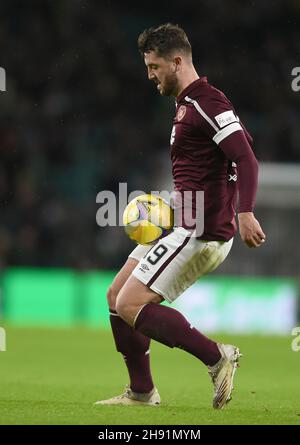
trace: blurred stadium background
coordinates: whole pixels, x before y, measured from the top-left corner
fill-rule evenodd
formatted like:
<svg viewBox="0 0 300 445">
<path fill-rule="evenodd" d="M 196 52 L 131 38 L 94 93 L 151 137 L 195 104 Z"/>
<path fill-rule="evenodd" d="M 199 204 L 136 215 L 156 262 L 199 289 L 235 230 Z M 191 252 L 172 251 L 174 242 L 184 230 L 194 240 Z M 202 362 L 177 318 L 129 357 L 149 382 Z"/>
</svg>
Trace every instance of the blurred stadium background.
<svg viewBox="0 0 300 445">
<path fill-rule="evenodd" d="M 148 5 L 132 2 L 65 0 L 23 1 L 12 0 L 0 4 L 0 65 L 6 69 L 6 91 L 0 93 L 0 198 L 1 206 L 0 229 L 0 262 L 1 266 L 0 325 L 6 327 L 8 351 L 0 356 L 1 363 L 9 359 L 9 335 L 24 334 L 23 327 L 49 328 L 74 329 L 78 327 L 108 329 L 109 325 L 105 293 L 116 272 L 134 246 L 119 227 L 98 227 L 96 223 L 96 196 L 99 191 L 110 190 L 118 194 L 119 182 L 128 182 L 128 191 L 171 189 L 171 168 L 168 145 L 174 110 L 174 100 L 160 97 L 147 79 L 145 68 L 136 48 L 136 38 L 144 28 L 169 21 L 180 24 L 189 35 L 193 48 L 195 65 L 201 75 L 207 75 L 210 82 L 226 92 L 254 138 L 255 153 L 261 164 L 256 214 L 267 235 L 267 243 L 259 250 L 248 250 L 237 236 L 229 258 L 217 271 L 197 284 L 178 300 L 177 307 L 205 332 L 216 333 L 283 336 L 286 350 L 296 358 L 290 347 L 292 328 L 299 325 L 299 307 L 300 143 L 300 93 L 291 89 L 291 70 L 300 64 L 300 2 L 296 0 L 237 1 L 229 0 L 155 2 Z M 104 338 L 113 354 L 113 340 L 104 332 Z M 96 354 L 98 336 L 94 336 Z"/>
</svg>

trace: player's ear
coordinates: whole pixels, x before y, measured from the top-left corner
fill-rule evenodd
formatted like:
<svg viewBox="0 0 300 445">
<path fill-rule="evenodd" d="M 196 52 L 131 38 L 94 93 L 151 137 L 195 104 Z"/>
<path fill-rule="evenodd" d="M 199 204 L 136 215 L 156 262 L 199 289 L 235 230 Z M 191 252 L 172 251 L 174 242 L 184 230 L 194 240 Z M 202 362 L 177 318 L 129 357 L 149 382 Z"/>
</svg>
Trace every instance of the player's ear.
<svg viewBox="0 0 300 445">
<path fill-rule="evenodd" d="M 173 67 L 174 65 L 173 72 L 175 73 L 181 68 L 182 62 L 182 58 L 180 56 L 176 56 L 174 59 L 174 63 Z"/>
</svg>

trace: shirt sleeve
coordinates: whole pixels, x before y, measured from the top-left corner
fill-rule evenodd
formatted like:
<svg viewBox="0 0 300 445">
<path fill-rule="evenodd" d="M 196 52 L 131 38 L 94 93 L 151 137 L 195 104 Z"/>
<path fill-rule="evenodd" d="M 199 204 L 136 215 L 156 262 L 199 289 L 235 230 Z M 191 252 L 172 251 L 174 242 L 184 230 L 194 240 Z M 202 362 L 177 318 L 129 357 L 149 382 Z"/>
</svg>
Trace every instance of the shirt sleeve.
<svg viewBox="0 0 300 445">
<path fill-rule="evenodd" d="M 254 208 L 258 182 L 258 164 L 251 147 L 253 141 L 251 136 L 241 122 L 236 114 L 233 106 L 226 96 L 219 92 L 216 96 L 211 97 L 200 105 L 195 99 L 184 98 L 193 104 L 197 111 L 196 116 L 196 124 L 207 136 L 211 138 L 224 153 L 228 159 L 236 163 L 238 175 L 239 205 L 238 212 L 252 212 Z"/>
<path fill-rule="evenodd" d="M 235 162 L 237 166 L 238 178 L 239 202 L 239 213 L 246 212 L 252 212 L 254 208 L 258 182 L 258 164 L 251 147 L 243 130 L 241 131 L 234 132 L 222 140 L 219 145 L 225 154 L 227 158 Z"/>
</svg>

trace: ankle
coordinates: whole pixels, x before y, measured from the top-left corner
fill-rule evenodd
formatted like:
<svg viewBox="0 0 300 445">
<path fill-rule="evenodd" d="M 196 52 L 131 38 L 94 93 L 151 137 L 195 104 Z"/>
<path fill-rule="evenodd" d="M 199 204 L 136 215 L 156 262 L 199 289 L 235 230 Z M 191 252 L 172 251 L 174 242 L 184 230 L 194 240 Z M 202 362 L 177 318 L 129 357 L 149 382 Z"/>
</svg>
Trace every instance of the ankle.
<svg viewBox="0 0 300 445">
<path fill-rule="evenodd" d="M 141 401 L 147 401 L 151 398 L 155 391 L 155 387 L 153 387 L 150 391 L 146 392 L 134 391 L 130 388 L 131 393 L 134 399 Z"/>
</svg>

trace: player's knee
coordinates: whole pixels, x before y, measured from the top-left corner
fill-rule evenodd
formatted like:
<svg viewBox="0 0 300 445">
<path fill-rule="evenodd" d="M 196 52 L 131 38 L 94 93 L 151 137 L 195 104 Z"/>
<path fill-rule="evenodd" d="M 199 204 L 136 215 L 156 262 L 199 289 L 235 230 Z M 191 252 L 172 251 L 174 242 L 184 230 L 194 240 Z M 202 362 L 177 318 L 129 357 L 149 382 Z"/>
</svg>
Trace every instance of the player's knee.
<svg viewBox="0 0 300 445">
<path fill-rule="evenodd" d="M 118 291 L 113 284 L 109 287 L 109 288 L 107 292 L 107 298 L 108 304 L 110 309 L 115 310 L 116 310 L 116 302 L 118 294 Z"/>
<path fill-rule="evenodd" d="M 127 304 L 124 303 L 122 299 L 116 299 L 115 304 L 115 309 L 116 311 L 119 315 L 121 317 L 124 319 L 126 319 L 127 314 L 128 310 Z"/>
<path fill-rule="evenodd" d="M 123 299 L 117 298 L 116 303 L 116 309 L 115 309 L 119 316 L 130 325 L 133 326 L 133 324 L 136 313 L 139 309 L 139 307 L 134 306 L 136 305 L 129 304 Z"/>
</svg>

